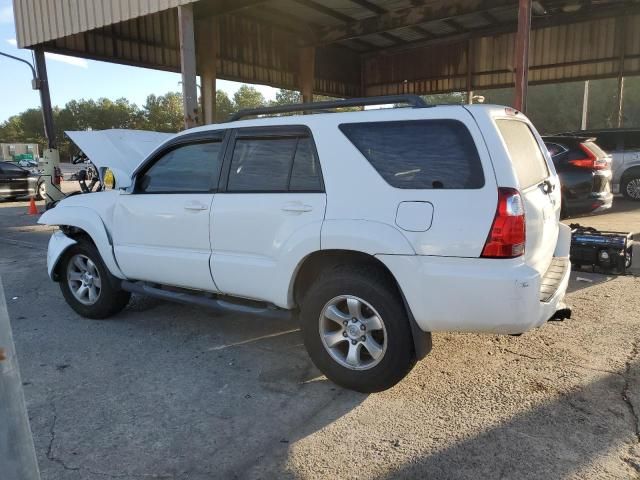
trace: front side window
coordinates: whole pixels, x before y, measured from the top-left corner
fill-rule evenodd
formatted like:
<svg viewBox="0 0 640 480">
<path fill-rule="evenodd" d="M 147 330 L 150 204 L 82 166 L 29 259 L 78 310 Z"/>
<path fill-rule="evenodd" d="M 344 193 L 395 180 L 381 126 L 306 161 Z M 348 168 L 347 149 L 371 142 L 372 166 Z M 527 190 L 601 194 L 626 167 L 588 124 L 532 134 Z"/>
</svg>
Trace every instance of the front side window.
<svg viewBox="0 0 640 480">
<path fill-rule="evenodd" d="M 138 182 L 137 192 L 142 193 L 206 193 L 214 190 L 217 186 L 222 161 L 221 156 L 222 142 L 217 141 L 180 146 L 171 150 L 154 163 L 141 177 Z"/>
<path fill-rule="evenodd" d="M 231 163 L 227 188 L 228 192 L 285 192 L 289 191 L 304 192 L 314 192 L 321 191 L 321 179 L 319 167 L 314 151 L 310 137 L 292 137 L 264 137 L 240 138 L 236 140 Z"/>
<path fill-rule="evenodd" d="M 387 182 L 394 187 L 406 189 L 475 189 L 484 187 L 484 174 L 477 149 L 469 131 L 461 122 L 453 120 L 417 120 L 413 121 L 398 121 L 343 124 L 338 127 Z"/>
</svg>

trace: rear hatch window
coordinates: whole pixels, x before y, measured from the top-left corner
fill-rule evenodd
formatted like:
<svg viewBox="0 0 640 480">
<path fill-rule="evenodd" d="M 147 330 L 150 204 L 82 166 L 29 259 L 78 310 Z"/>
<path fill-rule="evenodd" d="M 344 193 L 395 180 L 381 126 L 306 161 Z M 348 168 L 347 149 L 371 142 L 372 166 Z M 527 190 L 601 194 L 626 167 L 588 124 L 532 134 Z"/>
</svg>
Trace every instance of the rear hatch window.
<svg viewBox="0 0 640 480">
<path fill-rule="evenodd" d="M 342 132 L 358 149 L 384 179 L 388 183 L 394 187 L 406 189 L 478 189 L 484 187 L 484 177 L 480 158 L 471 134 L 462 122 L 454 120 L 416 120 L 408 121 L 374 122 L 343 124 L 339 127 Z"/>
<path fill-rule="evenodd" d="M 515 169 L 521 188 L 525 189 L 533 185 L 539 184 L 549 176 L 548 166 L 540 148 L 529 126 L 523 122 L 514 120 L 498 119 L 496 123 L 505 143 L 510 157 Z"/>
</svg>

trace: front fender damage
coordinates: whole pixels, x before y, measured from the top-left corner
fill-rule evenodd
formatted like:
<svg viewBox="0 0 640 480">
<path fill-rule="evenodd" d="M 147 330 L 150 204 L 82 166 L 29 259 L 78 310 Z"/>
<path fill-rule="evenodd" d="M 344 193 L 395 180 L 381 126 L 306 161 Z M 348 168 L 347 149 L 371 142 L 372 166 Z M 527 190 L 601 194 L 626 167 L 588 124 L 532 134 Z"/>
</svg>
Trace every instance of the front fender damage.
<svg viewBox="0 0 640 480">
<path fill-rule="evenodd" d="M 69 247 L 77 243 L 75 240 L 67 236 L 61 231 L 55 231 L 51 237 L 48 244 L 47 259 L 47 269 L 49 277 L 54 281 L 58 281 L 59 279 L 56 274 L 56 267 L 61 256 Z"/>
<path fill-rule="evenodd" d="M 121 271 L 116 261 L 110 236 L 100 216 L 93 209 L 77 206 L 68 206 L 60 204 L 55 208 L 47 211 L 39 218 L 38 223 L 63 227 L 73 227 L 86 233 L 97 248 L 102 260 L 109 271 L 115 277 L 121 279 L 126 278 Z M 60 238 L 52 239 L 54 249 L 52 253 L 50 242 L 48 257 L 48 266 L 49 274 L 54 279 L 56 265 L 64 251 L 77 241 L 62 232 L 55 232 L 54 237 L 59 233 L 74 242 L 59 248 L 67 241 Z"/>
</svg>

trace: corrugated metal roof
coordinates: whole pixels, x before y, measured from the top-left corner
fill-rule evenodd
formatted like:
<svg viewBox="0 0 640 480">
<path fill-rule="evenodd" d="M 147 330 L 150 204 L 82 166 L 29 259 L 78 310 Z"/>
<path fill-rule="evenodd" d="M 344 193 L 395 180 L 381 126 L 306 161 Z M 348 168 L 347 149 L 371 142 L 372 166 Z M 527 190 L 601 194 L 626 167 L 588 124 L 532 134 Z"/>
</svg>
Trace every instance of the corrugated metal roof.
<svg viewBox="0 0 640 480">
<path fill-rule="evenodd" d="M 177 71 L 180 67 L 176 5 L 195 3 L 197 46 L 201 59 L 211 51 L 211 28 L 219 51 L 217 74 L 220 78 L 291 88 L 298 87 L 299 46 L 316 45 L 315 92 L 338 96 L 372 95 L 408 92 L 433 93 L 467 89 L 467 77 L 474 89 L 512 86 L 514 79 L 513 60 L 517 11 L 517 0 L 426 0 L 419 2 L 412 0 L 255 0 L 14 0 L 19 44 L 32 46 L 41 45 L 48 51 L 120 63 Z M 531 84 L 640 74 L 640 0 L 600 0 L 581 4 L 580 10 L 575 12 L 576 0 L 545 0 L 546 15 L 534 16 L 532 26 L 529 79 Z M 217 29 L 210 20 L 215 12 Z"/>
<path fill-rule="evenodd" d="M 16 29 L 18 46 L 22 48 L 31 46 L 74 34 L 87 31 L 139 17 L 170 9 L 184 4 L 193 3 L 198 0 L 42 0 L 13 0 L 16 20 Z"/>
</svg>

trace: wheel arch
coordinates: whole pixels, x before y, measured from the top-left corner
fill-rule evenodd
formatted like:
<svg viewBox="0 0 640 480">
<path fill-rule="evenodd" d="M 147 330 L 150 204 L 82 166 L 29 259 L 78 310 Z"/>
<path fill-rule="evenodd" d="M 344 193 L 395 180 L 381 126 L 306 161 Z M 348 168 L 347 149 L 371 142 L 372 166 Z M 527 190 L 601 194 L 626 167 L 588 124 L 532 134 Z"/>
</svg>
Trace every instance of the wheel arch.
<svg viewBox="0 0 640 480">
<path fill-rule="evenodd" d="M 620 178 L 621 178 L 621 182 L 624 181 L 630 177 L 636 175 L 640 178 L 640 165 L 635 165 L 626 169 L 622 174 Z"/>
<path fill-rule="evenodd" d="M 94 244 L 107 268 L 113 276 L 121 279 L 125 278 L 118 265 L 114 255 L 111 237 L 101 217 L 94 210 L 84 207 L 60 205 L 45 212 L 38 221 L 39 224 L 60 226 L 62 235 L 73 242 L 68 242 L 54 235 L 50 242 L 48 252 L 48 268 L 51 276 L 55 281 L 55 274 L 59 260 L 67 249 L 83 237 L 88 239 Z M 58 249 L 53 246 L 54 241 L 58 242 Z M 60 242 L 65 243 L 64 248 L 59 248 Z"/>
<path fill-rule="evenodd" d="M 290 294 L 293 305 L 299 306 L 313 281 L 323 271 L 341 265 L 366 265 L 378 269 L 393 284 L 401 298 L 409 319 L 416 358 L 419 360 L 423 358 L 430 352 L 432 345 L 430 332 L 424 332 L 417 324 L 400 286 L 392 273 L 386 265 L 372 254 L 355 250 L 331 249 L 329 250 L 319 250 L 308 255 L 300 261 L 291 280 Z"/>
</svg>

